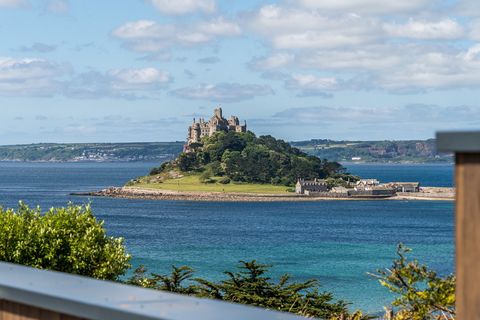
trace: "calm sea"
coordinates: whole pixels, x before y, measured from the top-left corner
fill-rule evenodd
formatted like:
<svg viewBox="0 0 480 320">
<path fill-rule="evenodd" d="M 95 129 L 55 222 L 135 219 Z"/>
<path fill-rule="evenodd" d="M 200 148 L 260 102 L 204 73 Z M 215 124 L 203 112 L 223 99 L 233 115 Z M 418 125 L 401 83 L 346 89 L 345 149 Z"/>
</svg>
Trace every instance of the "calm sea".
<svg viewBox="0 0 480 320">
<path fill-rule="evenodd" d="M 402 242 L 414 249 L 413 255 L 444 275 L 453 272 L 454 249 L 453 202 L 401 201 L 329 201 L 310 203 L 237 203 L 154 201 L 98 198 L 92 198 L 92 204 L 96 216 L 104 221 L 110 235 L 124 237 L 134 265 L 144 264 L 153 272 L 167 272 L 171 265 L 189 265 L 197 270 L 199 276 L 219 280 L 223 270 L 232 270 L 238 261 L 255 259 L 263 263 L 273 264 L 272 278 L 289 272 L 295 280 L 319 279 L 324 289 L 335 292 L 336 297 L 353 302 L 352 309 L 359 308 L 376 313 L 392 300 L 392 296 L 366 273 L 391 266 L 397 243 Z M 146 174 L 154 163 L 0 163 L 0 204 L 4 207 L 16 207 L 20 199 L 32 206 L 39 205 L 44 208 L 64 205 L 69 201 L 80 203 L 89 202 L 87 198 L 67 196 L 69 192 L 94 190 L 123 183 L 131 178 Z M 452 186 L 452 165 L 410 165 L 346 164 L 350 172 L 365 177 L 374 177 L 384 181 L 420 181 L 422 185 L 437 186 Z"/>
</svg>

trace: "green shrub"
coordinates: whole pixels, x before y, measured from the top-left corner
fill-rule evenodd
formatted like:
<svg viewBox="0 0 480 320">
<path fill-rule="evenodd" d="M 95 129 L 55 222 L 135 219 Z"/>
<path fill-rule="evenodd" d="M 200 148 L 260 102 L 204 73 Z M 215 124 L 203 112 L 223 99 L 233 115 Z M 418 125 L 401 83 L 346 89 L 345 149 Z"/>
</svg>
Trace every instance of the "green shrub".
<svg viewBox="0 0 480 320">
<path fill-rule="evenodd" d="M 399 243 L 397 250 L 398 257 L 393 263 L 392 267 L 384 270 L 379 270 L 373 276 L 378 278 L 381 285 L 387 288 L 392 292 L 396 294 L 397 298 L 393 302 L 393 309 L 388 319 L 397 320 L 451 320 L 455 319 L 455 287 L 456 279 L 454 275 L 448 275 L 444 277 L 439 277 L 436 272 L 431 270 L 425 265 L 421 264 L 416 260 L 409 261 L 405 255 L 412 250 Z"/>
<path fill-rule="evenodd" d="M 20 202 L 18 210 L 0 208 L 0 260 L 34 267 L 88 276 L 100 279 L 115 280 L 125 273 L 130 266 L 129 261 L 131 256 L 126 253 L 122 238 L 115 238 L 107 236 L 102 222 L 95 219 L 89 205 L 83 206 L 76 206 L 70 203 L 67 207 L 53 208 L 42 214 L 40 208 L 32 209 Z"/>
</svg>

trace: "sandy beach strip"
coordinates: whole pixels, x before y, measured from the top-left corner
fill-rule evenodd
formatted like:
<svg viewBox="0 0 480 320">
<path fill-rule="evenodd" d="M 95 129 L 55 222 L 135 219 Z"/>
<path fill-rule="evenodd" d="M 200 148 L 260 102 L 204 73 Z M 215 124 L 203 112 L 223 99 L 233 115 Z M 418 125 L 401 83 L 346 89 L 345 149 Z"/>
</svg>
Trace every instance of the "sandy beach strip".
<svg viewBox="0 0 480 320">
<path fill-rule="evenodd" d="M 393 197 L 377 199 L 371 198 L 333 197 L 312 197 L 303 195 L 291 194 L 268 194 L 246 193 L 210 192 L 201 192 L 177 191 L 129 187 L 111 187 L 100 191 L 74 194 L 76 195 L 135 199 L 158 200 L 197 201 L 247 202 L 271 202 L 316 201 L 335 200 L 339 201 L 366 200 L 417 200 L 440 201 L 450 201 L 454 200 L 454 188 L 444 188 L 426 187 L 422 188 L 421 192 L 413 193 L 398 193 L 398 195 Z"/>
</svg>

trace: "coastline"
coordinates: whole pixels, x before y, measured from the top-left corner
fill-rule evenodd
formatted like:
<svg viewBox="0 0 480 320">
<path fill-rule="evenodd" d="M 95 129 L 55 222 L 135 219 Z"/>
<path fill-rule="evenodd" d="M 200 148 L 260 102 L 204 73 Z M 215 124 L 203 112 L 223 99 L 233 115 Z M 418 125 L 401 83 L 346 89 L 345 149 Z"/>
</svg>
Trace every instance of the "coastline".
<svg viewBox="0 0 480 320">
<path fill-rule="evenodd" d="M 454 201 L 454 188 L 424 187 L 421 192 L 415 193 L 400 193 L 396 196 L 385 198 L 369 198 L 335 197 L 312 197 L 303 195 L 291 194 L 266 194 L 244 193 L 204 192 L 176 191 L 129 187 L 112 187 L 98 191 L 81 193 L 74 193 L 71 195 L 133 199 L 156 200 L 191 201 L 247 202 L 310 202 L 331 200 L 342 201 L 367 200 L 371 201 L 388 200 L 400 200 L 404 201 L 409 200 L 438 201 Z"/>
</svg>

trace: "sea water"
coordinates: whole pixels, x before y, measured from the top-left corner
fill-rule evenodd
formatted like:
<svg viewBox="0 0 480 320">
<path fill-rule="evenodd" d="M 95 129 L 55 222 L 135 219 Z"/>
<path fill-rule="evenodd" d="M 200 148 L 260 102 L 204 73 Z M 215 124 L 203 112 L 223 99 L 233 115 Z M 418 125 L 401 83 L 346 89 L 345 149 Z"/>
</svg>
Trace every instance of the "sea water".
<svg viewBox="0 0 480 320">
<path fill-rule="evenodd" d="M 243 203 L 167 201 L 75 197 L 69 196 L 70 192 L 95 190 L 110 186 L 117 186 L 134 177 L 148 173 L 153 163 L 6 163 L 0 163 L 0 204 L 4 207 L 16 207 L 20 199 L 32 206 L 40 205 L 44 209 L 54 206 L 65 206 L 67 202 L 86 203 L 90 201 L 97 217 L 104 221 L 109 234 L 124 237 L 127 248 L 133 257 L 132 265 L 145 264 L 150 272 L 167 273 L 171 265 L 188 265 L 195 269 L 198 276 L 214 280 L 222 279 L 224 270 L 233 270 L 240 260 L 255 260 L 274 266 L 270 274 L 273 279 L 289 272 L 297 282 L 313 278 L 319 280 L 324 290 L 333 292 L 336 298 L 352 302 L 351 309 L 359 308 L 372 313 L 378 312 L 393 299 L 392 295 L 367 273 L 390 266 L 398 243 L 402 242 L 413 249 L 412 255 L 442 274 L 453 273 L 454 248 L 453 201 L 347 201 Z M 382 181 L 419 181 L 422 185 L 452 186 L 452 165 L 438 165 L 346 164 L 349 171 L 367 178 L 377 178 Z"/>
</svg>

